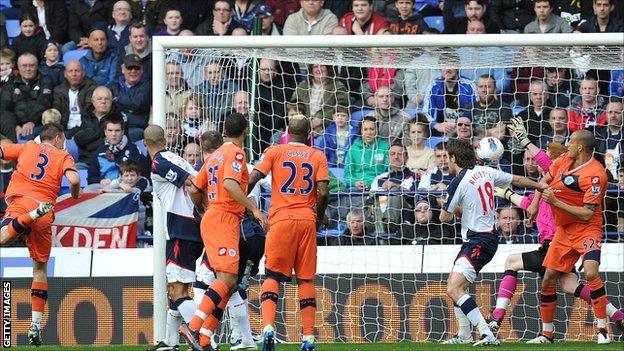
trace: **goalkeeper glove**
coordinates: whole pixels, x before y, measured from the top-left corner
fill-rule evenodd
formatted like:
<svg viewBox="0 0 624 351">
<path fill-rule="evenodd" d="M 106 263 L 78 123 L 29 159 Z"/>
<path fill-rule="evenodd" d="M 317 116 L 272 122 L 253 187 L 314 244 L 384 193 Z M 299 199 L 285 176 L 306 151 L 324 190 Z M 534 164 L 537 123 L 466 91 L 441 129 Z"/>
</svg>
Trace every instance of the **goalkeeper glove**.
<svg viewBox="0 0 624 351">
<path fill-rule="evenodd" d="M 494 189 L 494 195 L 497 197 L 510 201 L 512 195 L 516 193 L 511 189 L 509 188 L 504 188 L 496 187 Z"/>
<path fill-rule="evenodd" d="M 527 148 L 525 147 L 532 142 L 528 138 L 528 134 L 526 128 L 524 127 L 524 123 L 521 117 L 515 117 L 511 119 L 511 123 L 512 124 L 508 125 L 508 129 L 512 132 L 512 136 L 519 141 L 523 148 Z"/>
</svg>

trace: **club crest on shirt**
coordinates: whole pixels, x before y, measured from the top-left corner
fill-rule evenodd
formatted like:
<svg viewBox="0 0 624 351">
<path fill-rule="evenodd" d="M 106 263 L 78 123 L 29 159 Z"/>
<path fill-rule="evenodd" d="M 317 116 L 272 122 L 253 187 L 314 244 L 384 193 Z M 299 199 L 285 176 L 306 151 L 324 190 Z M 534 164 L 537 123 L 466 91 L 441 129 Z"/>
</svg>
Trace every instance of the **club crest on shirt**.
<svg viewBox="0 0 624 351">
<path fill-rule="evenodd" d="M 232 162 L 232 169 L 237 172 L 241 172 L 242 166 L 242 164 L 237 162 Z"/>
<path fill-rule="evenodd" d="M 601 191 L 601 190 L 600 186 L 592 186 L 591 189 L 591 194 L 594 195 L 599 195 Z"/>
<path fill-rule="evenodd" d="M 228 255 L 231 257 L 235 257 L 236 255 L 236 250 L 232 249 L 229 249 L 228 251 Z"/>
<path fill-rule="evenodd" d="M 175 182 L 176 178 L 177 180 L 178 173 L 173 170 L 169 170 L 165 176 L 165 179 L 170 182 Z"/>
<path fill-rule="evenodd" d="M 565 185 L 570 185 L 574 182 L 574 178 L 571 176 L 566 176 L 563 181 Z"/>
</svg>

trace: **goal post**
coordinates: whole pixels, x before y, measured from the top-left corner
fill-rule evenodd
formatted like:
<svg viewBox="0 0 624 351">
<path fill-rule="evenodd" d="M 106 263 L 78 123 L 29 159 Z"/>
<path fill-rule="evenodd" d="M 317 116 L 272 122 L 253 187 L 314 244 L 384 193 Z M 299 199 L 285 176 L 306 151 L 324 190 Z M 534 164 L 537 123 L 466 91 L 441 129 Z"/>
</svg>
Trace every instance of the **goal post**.
<svg viewBox="0 0 624 351">
<path fill-rule="evenodd" d="M 605 70 L 622 69 L 622 48 L 624 41 L 621 33 L 602 34 L 498 34 L 476 35 L 409 35 L 343 36 L 153 36 L 152 41 L 153 77 L 153 123 L 165 127 L 167 106 L 165 97 L 166 85 L 165 65 L 168 51 L 188 48 L 216 50 L 218 57 L 226 55 L 251 59 L 268 58 L 305 64 L 344 65 L 349 67 L 420 68 L 439 68 L 449 66 L 460 69 L 524 67 L 532 66 L 577 68 L 580 62 L 569 55 L 568 48 L 578 47 L 580 52 L 592 56 L 586 63 L 592 69 Z M 154 267 L 154 340 L 162 340 L 164 336 L 167 302 L 165 270 L 165 215 L 154 195 L 153 263 Z M 383 250 L 386 254 L 399 253 L 398 263 L 386 265 L 380 258 L 373 263 L 386 268 L 373 268 L 374 273 L 392 273 L 398 271 L 408 277 L 409 268 L 416 265 L 420 271 L 411 273 L 427 273 L 427 258 L 441 253 L 435 250 L 445 250 L 443 246 L 432 248 L 419 246 L 412 248 L 392 248 Z M 340 250 L 354 250 L 350 247 L 333 247 L 319 256 L 319 265 L 326 267 L 342 264 L 336 257 L 340 255 Z M 488 48 L 480 55 L 464 60 L 455 59 L 457 48 Z M 414 63 L 414 59 L 422 55 L 425 47 L 434 50 L 443 60 Z M 383 316 L 398 318 L 401 330 L 414 328 L 401 311 L 399 316 L 391 309 L 383 312 Z M 382 340 L 401 340 L 406 339 L 407 331 L 388 332 Z M 620 271 L 624 269 L 622 265 L 624 245 L 617 243 L 615 249 Z M 348 318 L 344 317 L 343 323 L 359 323 L 353 316 L 360 315 L 351 310 Z M 365 299 L 369 296 L 366 289 L 362 289 L 354 299 Z M 441 283 L 442 275 L 438 273 L 428 273 L 436 283 Z M 431 293 L 438 297 L 440 286 L 429 286 Z M 337 283 L 329 279 L 327 289 L 331 290 Z M 376 257 L 367 247 L 364 257 Z M 358 267 L 353 272 L 366 273 L 366 267 Z M 410 255 L 416 255 L 417 264 L 406 258 Z M 342 334 L 336 336 L 337 341 L 349 339 Z M 348 335 L 354 332 L 337 327 Z M 254 91 L 256 83 L 252 83 L 249 92 Z M 375 53 L 375 48 L 384 49 L 381 53 Z M 356 273 L 352 273 L 354 279 L 361 279 Z M 254 101 L 250 101 L 250 107 L 254 109 Z M 350 294 L 345 301 L 352 301 Z M 425 288 L 419 285 L 412 289 Z M 291 321 L 297 319 L 290 316 Z M 341 269 L 348 271 L 349 267 Z"/>
</svg>

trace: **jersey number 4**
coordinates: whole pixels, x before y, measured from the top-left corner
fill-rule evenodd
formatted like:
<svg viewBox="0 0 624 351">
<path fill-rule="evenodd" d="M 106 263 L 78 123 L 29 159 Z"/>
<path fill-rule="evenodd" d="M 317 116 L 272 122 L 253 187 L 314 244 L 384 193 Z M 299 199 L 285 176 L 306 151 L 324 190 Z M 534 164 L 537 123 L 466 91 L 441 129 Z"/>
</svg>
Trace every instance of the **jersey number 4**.
<svg viewBox="0 0 624 351">
<path fill-rule="evenodd" d="M 46 167 L 49 163 L 49 159 L 47 155 L 39 152 L 38 157 L 40 161 L 36 165 L 37 171 L 30 174 L 31 179 L 37 180 L 41 180 L 45 175 L 46 171 Z"/>
<path fill-rule="evenodd" d="M 288 194 L 295 194 L 298 190 L 301 195 L 308 195 L 312 191 L 314 184 L 312 180 L 312 176 L 314 172 L 313 167 L 311 164 L 305 162 L 301 164 L 301 168 L 305 173 L 302 178 L 303 182 L 304 182 L 303 186 L 298 188 L 292 187 L 293 184 L 298 175 L 298 168 L 293 162 L 289 161 L 285 161 L 282 163 L 282 167 L 290 171 L 288 178 L 284 184 L 280 188 L 281 193 Z"/>
<path fill-rule="evenodd" d="M 494 209 L 495 204 L 494 199 L 493 185 L 489 182 L 487 182 L 482 186 L 478 187 L 478 190 L 483 210 L 484 215 L 488 213 L 488 211 Z M 487 208 L 489 204 L 489 209 Z"/>
</svg>

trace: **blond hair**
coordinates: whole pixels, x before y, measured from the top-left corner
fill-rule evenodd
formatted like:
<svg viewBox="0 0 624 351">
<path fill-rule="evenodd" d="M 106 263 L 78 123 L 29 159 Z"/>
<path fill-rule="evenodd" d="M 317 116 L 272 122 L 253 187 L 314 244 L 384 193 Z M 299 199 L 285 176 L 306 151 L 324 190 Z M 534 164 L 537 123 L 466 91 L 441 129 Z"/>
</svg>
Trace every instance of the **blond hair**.
<svg viewBox="0 0 624 351">
<path fill-rule="evenodd" d="M 61 118 L 62 118 L 60 113 L 57 109 L 53 108 L 52 108 L 45 110 L 42 114 L 42 124 L 44 125 L 52 123 L 56 123 L 60 124 L 61 122 Z"/>
</svg>

